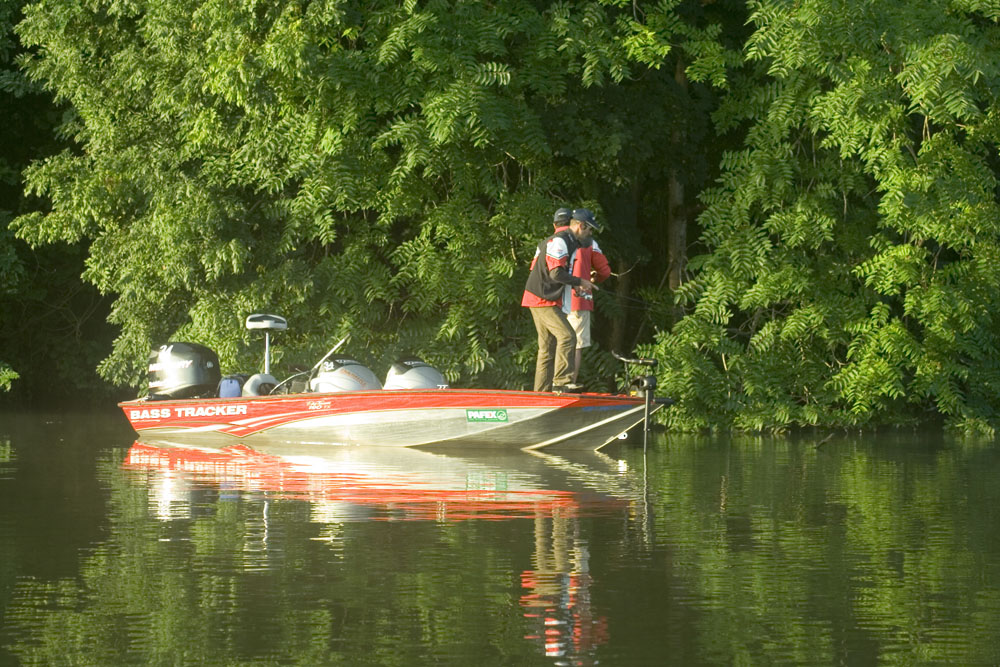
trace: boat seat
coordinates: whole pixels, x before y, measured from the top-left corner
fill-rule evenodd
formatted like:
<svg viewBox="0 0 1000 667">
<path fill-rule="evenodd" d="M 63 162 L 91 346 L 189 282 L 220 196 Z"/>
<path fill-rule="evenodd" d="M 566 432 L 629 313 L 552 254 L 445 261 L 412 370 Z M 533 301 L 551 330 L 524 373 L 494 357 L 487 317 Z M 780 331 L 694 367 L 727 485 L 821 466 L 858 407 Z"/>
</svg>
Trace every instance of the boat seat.
<svg viewBox="0 0 1000 667">
<path fill-rule="evenodd" d="M 274 389 L 278 382 L 274 376 L 264 373 L 259 373 L 251 376 L 243 385 L 242 392 L 242 396 L 259 396 L 268 395 Z"/>
<path fill-rule="evenodd" d="M 223 398 L 241 397 L 242 391 L 244 385 L 250 376 L 246 374 L 238 373 L 224 376 L 219 382 L 218 391 L 218 397 Z"/>
</svg>

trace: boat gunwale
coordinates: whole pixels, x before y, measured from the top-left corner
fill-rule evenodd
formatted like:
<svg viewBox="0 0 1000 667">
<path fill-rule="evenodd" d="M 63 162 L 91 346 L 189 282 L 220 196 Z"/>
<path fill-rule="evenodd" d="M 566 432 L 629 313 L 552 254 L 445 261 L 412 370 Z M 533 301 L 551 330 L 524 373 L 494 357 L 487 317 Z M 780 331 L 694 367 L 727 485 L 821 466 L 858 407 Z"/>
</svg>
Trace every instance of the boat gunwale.
<svg viewBox="0 0 1000 667">
<path fill-rule="evenodd" d="M 257 396 L 215 397 L 199 397 L 179 399 L 168 398 L 151 400 L 148 396 L 119 402 L 118 406 L 123 408 L 144 405 L 192 404 L 218 401 L 227 402 L 243 401 L 262 402 L 301 400 L 322 400 L 332 398 L 361 398 L 365 396 L 398 397 L 421 395 L 431 396 L 436 394 L 454 397 L 465 394 L 471 397 L 486 396 L 519 397 L 536 399 L 541 398 L 564 403 L 568 405 L 582 400 L 632 403 L 641 404 L 645 399 L 641 396 L 588 392 L 575 393 L 539 392 L 523 390 L 492 389 L 466 389 L 448 388 L 446 389 L 412 389 L 368 390 L 337 392 L 303 392 L 284 394 Z"/>
</svg>

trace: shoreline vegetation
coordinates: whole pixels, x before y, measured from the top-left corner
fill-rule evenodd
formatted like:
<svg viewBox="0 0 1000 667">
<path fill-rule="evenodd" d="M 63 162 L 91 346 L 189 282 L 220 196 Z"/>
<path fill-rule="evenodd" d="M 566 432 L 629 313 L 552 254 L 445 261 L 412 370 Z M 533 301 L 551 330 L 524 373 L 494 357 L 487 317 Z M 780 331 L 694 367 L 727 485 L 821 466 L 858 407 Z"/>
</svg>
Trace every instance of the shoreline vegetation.
<svg viewBox="0 0 1000 667">
<path fill-rule="evenodd" d="M 149 349 L 172 340 L 198 341 L 217 350 L 224 369 L 244 370 L 259 364 L 260 342 L 240 325 L 251 312 L 279 312 L 291 325 L 274 343 L 276 368 L 310 367 L 334 339 L 352 333 L 351 354 L 376 370 L 407 354 L 420 356 L 443 372 L 453 386 L 526 387 L 534 364 L 536 338 L 519 302 L 531 256 L 558 206 L 588 207 L 607 228 L 598 240 L 617 273 L 595 296 L 594 346 L 585 353 L 580 379 L 591 390 L 611 390 L 623 374 L 611 351 L 657 357 L 660 391 L 678 401 L 660 417 L 669 430 L 785 431 L 805 428 L 854 429 L 924 422 L 991 436 L 1000 418 L 1000 11 L 990 3 L 743 0 L 636 2 L 601 0 L 463 2 L 455 0 L 328 0 L 233 3 L 226 0 L 10 0 L 0 10 L 0 314 L 0 403 L 30 405 L 134 396 L 144 381 Z"/>
</svg>

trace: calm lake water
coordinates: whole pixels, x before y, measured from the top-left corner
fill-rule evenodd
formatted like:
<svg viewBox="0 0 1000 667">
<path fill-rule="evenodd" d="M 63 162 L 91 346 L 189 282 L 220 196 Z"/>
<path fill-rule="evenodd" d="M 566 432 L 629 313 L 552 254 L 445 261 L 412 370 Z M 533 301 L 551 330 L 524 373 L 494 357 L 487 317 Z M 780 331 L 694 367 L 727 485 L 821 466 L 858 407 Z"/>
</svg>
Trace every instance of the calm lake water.
<svg viewBox="0 0 1000 667">
<path fill-rule="evenodd" d="M 0 415 L 0 664 L 29 665 L 209 664 L 746 665 L 1000 664 L 1000 450 L 995 443 L 906 431 L 880 435 L 789 439 L 655 436 L 644 454 L 640 439 L 615 445 L 602 454 L 554 456 L 336 449 L 324 455 L 308 450 L 267 454 L 240 447 L 214 452 L 164 448 L 138 442 L 121 415 Z"/>
</svg>

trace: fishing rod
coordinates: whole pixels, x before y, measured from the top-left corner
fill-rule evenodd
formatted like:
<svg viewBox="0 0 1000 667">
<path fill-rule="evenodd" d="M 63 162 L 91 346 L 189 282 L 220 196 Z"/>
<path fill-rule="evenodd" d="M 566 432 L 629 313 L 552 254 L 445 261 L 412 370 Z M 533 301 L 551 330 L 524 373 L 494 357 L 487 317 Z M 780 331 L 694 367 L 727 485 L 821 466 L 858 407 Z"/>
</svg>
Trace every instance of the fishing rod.
<svg viewBox="0 0 1000 667">
<path fill-rule="evenodd" d="M 270 393 L 275 393 L 278 388 L 293 379 L 300 376 L 308 373 L 310 378 L 320 368 L 322 364 L 340 348 L 343 344 L 347 342 L 350 337 L 350 333 L 348 333 L 333 346 L 311 369 L 294 374 L 283 380 L 279 384 L 274 387 Z"/>
</svg>

